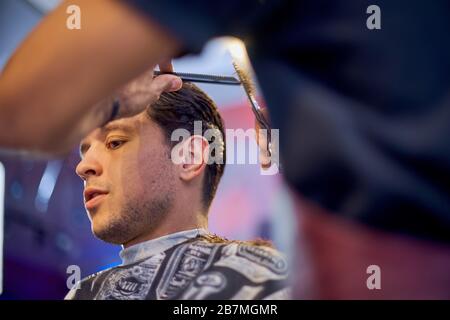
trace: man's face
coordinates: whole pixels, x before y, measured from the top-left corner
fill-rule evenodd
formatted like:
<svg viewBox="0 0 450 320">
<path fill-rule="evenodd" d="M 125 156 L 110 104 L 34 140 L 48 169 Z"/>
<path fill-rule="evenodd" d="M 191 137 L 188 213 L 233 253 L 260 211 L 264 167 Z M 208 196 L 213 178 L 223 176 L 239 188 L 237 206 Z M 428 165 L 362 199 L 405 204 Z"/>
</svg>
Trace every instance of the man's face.
<svg viewBox="0 0 450 320">
<path fill-rule="evenodd" d="M 96 129 L 83 139 L 80 146 L 82 158 L 76 169 L 77 174 L 84 180 L 85 188 L 84 194 L 85 206 L 92 224 L 93 233 L 99 238 L 110 243 L 122 244 L 156 228 L 172 205 L 173 201 L 175 175 L 174 166 L 169 157 L 170 151 L 165 141 L 162 130 L 144 113 L 135 116 L 114 121 L 102 128 Z"/>
</svg>

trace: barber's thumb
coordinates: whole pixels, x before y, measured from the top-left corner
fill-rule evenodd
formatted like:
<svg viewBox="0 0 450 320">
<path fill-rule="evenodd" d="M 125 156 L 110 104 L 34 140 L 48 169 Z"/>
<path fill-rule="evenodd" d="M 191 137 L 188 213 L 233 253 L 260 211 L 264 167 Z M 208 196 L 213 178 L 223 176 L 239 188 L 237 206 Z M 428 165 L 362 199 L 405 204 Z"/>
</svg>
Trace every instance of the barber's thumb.
<svg viewBox="0 0 450 320">
<path fill-rule="evenodd" d="M 173 75 L 161 75 L 156 77 L 155 77 L 152 82 L 152 86 L 154 90 L 158 93 L 176 91 L 182 88 L 182 82 L 181 78 Z"/>
</svg>

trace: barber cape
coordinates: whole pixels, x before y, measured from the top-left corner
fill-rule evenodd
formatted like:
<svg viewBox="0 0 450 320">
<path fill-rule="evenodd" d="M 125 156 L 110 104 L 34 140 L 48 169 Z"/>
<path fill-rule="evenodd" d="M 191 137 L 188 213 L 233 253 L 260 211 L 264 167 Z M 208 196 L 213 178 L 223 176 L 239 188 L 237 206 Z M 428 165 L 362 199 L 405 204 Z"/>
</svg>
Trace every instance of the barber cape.
<svg viewBox="0 0 450 320">
<path fill-rule="evenodd" d="M 122 261 L 121 265 L 94 274 L 82 280 L 70 290 L 65 299 L 97 300 L 192 299 L 289 299 L 289 289 L 286 284 L 288 269 L 286 261 L 280 253 L 267 246 L 250 244 L 245 242 L 224 240 L 209 234 L 205 229 L 195 229 L 175 233 L 138 244 L 122 250 L 120 254 Z"/>
</svg>

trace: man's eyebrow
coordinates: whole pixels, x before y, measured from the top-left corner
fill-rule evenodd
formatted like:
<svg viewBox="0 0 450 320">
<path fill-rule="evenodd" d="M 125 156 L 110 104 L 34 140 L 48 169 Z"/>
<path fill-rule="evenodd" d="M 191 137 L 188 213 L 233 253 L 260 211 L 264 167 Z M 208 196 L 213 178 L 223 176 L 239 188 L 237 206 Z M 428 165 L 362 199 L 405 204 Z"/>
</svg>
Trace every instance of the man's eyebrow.
<svg viewBox="0 0 450 320">
<path fill-rule="evenodd" d="M 126 133 L 134 133 L 136 130 L 134 126 L 126 124 L 120 123 L 110 123 L 100 129 L 103 137 L 105 137 L 109 132 L 119 130 L 117 131 L 122 131 Z M 90 144 L 86 142 L 82 142 L 80 145 L 79 150 L 79 154 L 82 159 L 85 153 L 86 153 L 90 146 Z"/>
</svg>

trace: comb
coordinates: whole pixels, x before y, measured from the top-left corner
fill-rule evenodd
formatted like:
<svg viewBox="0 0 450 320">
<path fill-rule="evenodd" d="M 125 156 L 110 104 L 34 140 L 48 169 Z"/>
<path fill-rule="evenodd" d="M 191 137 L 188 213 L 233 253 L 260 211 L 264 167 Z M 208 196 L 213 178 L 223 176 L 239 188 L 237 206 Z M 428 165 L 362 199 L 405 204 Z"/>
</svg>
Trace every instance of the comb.
<svg viewBox="0 0 450 320">
<path fill-rule="evenodd" d="M 228 85 L 240 85 L 241 83 L 239 80 L 231 76 L 214 75 L 206 74 L 185 73 L 181 72 L 163 72 L 155 70 L 154 75 L 156 76 L 164 74 L 169 74 L 174 75 L 180 77 L 184 81 L 203 83 L 221 84 Z"/>
</svg>

